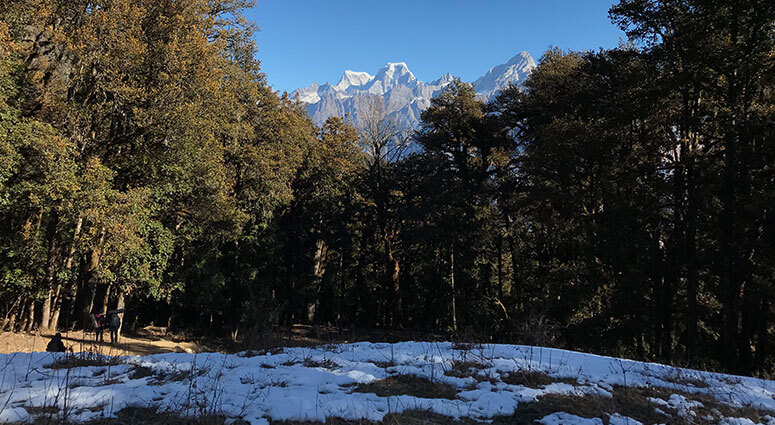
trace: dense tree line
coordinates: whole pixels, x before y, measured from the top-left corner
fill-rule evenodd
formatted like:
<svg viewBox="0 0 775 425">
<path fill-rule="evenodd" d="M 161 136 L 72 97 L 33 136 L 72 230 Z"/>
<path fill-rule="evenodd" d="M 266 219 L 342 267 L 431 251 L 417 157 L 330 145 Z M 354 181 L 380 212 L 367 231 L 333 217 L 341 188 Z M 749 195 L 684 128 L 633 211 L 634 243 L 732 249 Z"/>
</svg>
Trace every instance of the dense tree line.
<svg viewBox="0 0 775 425">
<path fill-rule="evenodd" d="M 413 134 L 402 133 L 375 102 L 372 113 L 357 126 L 335 117 L 316 129 L 300 105 L 268 88 L 256 58 L 251 25 L 239 14 L 250 2 L 242 0 L 97 1 L 11 0 L 0 6 L 0 308 L 5 329 L 84 327 L 89 313 L 127 304 L 130 325 L 158 324 L 250 340 L 273 326 L 302 322 L 361 328 L 403 328 L 481 340 L 555 345 L 617 355 L 748 373 L 771 372 L 775 353 L 772 341 L 775 286 L 775 3 L 763 0 L 623 0 L 611 9 L 611 19 L 631 37 L 627 45 L 597 52 L 548 51 L 523 87 L 509 87 L 489 103 L 479 100 L 471 86 L 456 79 L 422 115 L 422 127 Z"/>
<path fill-rule="evenodd" d="M 160 300 L 171 306 L 176 293 L 200 294 L 201 300 L 219 308 L 228 301 L 211 296 L 221 287 L 234 284 L 241 288 L 255 275 L 256 248 L 275 212 L 294 197 L 289 183 L 300 169 L 304 155 L 317 143 L 316 131 L 299 106 L 269 90 L 254 58 L 253 27 L 239 14 L 248 1 L 46 1 L 10 0 L 2 4 L 2 119 L 0 123 L 3 169 L 0 191 L 2 214 L 2 275 L 5 328 L 80 326 L 88 314 L 114 302 Z M 213 272 L 223 263 L 240 264 L 226 277 Z"/>
</svg>

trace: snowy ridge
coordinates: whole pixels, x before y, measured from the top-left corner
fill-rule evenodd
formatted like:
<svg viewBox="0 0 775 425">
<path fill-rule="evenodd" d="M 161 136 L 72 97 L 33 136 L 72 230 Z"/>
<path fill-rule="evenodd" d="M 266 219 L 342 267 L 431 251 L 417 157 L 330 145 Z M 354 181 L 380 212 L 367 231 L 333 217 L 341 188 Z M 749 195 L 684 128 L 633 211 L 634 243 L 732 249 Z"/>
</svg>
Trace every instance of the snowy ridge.
<svg viewBox="0 0 775 425">
<path fill-rule="evenodd" d="M 343 75 L 340 81 L 334 88 L 338 91 L 343 91 L 352 86 L 361 86 L 371 81 L 374 77 L 369 74 L 365 72 L 356 72 L 347 70 Z"/>
<path fill-rule="evenodd" d="M 483 76 L 476 80 L 473 84 L 477 92 L 486 99 L 490 99 L 500 90 L 510 84 L 522 84 L 529 74 L 536 66 L 532 57 L 527 52 L 523 52 L 509 60 L 506 64 L 499 65 L 491 69 Z"/>
<path fill-rule="evenodd" d="M 55 417 L 66 414 L 69 421 L 82 421 L 111 416 L 124 408 L 153 406 L 187 415 L 218 413 L 233 419 L 240 418 L 254 425 L 266 425 L 271 420 L 325 421 L 328 416 L 348 420 L 365 419 L 380 421 L 388 414 L 415 409 L 434 412 L 453 418 L 490 419 L 514 414 L 520 403 L 531 402 L 546 394 L 566 394 L 582 396 L 612 397 L 618 386 L 662 388 L 668 394 L 674 391 L 682 393 L 652 399 L 654 409 L 661 409 L 666 416 L 675 415 L 705 423 L 746 424 L 755 423 L 747 419 L 717 417 L 698 417 L 701 403 L 689 399 L 693 394 L 711 396 L 730 406 L 747 406 L 770 411 L 775 409 L 775 382 L 674 368 L 658 364 L 637 362 L 562 350 L 510 345 L 487 345 L 463 348 L 449 343 L 408 342 L 395 344 L 358 343 L 307 348 L 288 348 L 261 355 L 250 353 L 231 355 L 217 353 L 195 354 L 181 353 L 123 357 L 111 365 L 51 369 L 52 362 L 67 360 L 66 354 L 41 353 L 0 355 L 0 422 L 30 421 L 46 407 L 58 412 Z M 383 396 L 354 390 L 358 384 L 374 383 L 396 375 L 421 377 L 450 386 L 458 394 L 453 398 L 425 398 L 408 395 Z M 507 382 L 510 374 L 522 371 L 540 372 L 554 380 L 536 389 Z M 601 418 L 583 418 L 564 412 L 556 412 L 540 420 L 544 425 L 567 424 L 603 425 Z M 617 412 L 606 414 L 608 425 L 640 423 Z M 448 374 L 455 366 L 466 362 L 477 364 L 470 374 Z M 775 425 L 775 419 L 765 415 L 767 425 Z"/>
<path fill-rule="evenodd" d="M 291 93 L 291 97 L 307 104 L 307 109 L 314 122 L 319 126 L 330 116 L 350 117 L 358 126 L 362 115 L 375 98 L 380 98 L 384 105 L 386 114 L 402 128 L 413 129 L 418 126 L 421 112 L 430 107 L 430 100 L 441 92 L 454 78 L 448 73 L 436 80 L 429 83 L 417 80 L 405 62 L 387 63 L 373 76 L 366 72 L 345 71 L 337 85 L 314 83 Z M 485 100 L 489 100 L 500 90 L 511 84 L 522 84 L 536 64 L 528 52 L 521 52 L 506 63 L 493 68 L 473 83 L 480 97 Z"/>
</svg>

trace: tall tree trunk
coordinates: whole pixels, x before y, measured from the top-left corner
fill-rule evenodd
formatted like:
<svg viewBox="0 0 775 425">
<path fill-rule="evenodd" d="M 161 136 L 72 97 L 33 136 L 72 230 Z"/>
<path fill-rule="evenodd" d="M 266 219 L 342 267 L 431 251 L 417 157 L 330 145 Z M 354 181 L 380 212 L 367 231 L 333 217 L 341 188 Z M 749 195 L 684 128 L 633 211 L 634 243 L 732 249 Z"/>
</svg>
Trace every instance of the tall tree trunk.
<svg viewBox="0 0 775 425">
<path fill-rule="evenodd" d="M 24 323 L 23 328 L 23 332 L 29 332 L 34 330 L 35 308 L 35 299 L 30 299 L 28 303 L 27 316 Z"/>
<path fill-rule="evenodd" d="M 358 325 L 373 324 L 372 318 L 375 311 L 373 307 L 373 299 L 369 296 L 367 285 L 368 279 L 366 275 L 368 261 L 364 252 L 369 245 L 371 232 L 361 231 L 360 245 L 361 249 L 357 259 L 356 267 L 354 268 L 356 275 L 356 279 L 354 291 L 356 295 L 354 306 L 354 320 Z"/>
<path fill-rule="evenodd" d="M 19 299 L 17 298 L 6 312 L 6 313 L 3 319 L 2 326 L 0 326 L 0 331 L 3 331 L 7 329 L 13 332 L 13 325 L 12 321 L 15 322 L 16 310 L 19 304 Z"/>
<path fill-rule="evenodd" d="M 684 88 L 682 95 L 681 143 L 680 160 L 683 168 L 679 174 L 680 184 L 677 205 L 682 205 L 680 213 L 682 215 L 679 228 L 681 240 L 683 263 L 685 267 L 685 272 L 687 303 L 687 310 L 684 324 L 686 329 L 685 352 L 686 361 L 691 365 L 694 361 L 698 330 L 698 266 L 697 251 L 698 189 L 696 180 L 698 147 L 697 110 L 700 100 L 693 90 Z"/>
<path fill-rule="evenodd" d="M 665 280 L 662 289 L 663 293 L 662 298 L 662 329 L 661 354 L 662 360 L 668 363 L 672 362 L 673 354 L 673 296 L 676 285 L 674 279 L 677 277 L 674 275 Z"/>
<path fill-rule="evenodd" d="M 519 266 L 518 268 L 518 256 L 517 256 L 515 244 L 513 236 L 509 235 L 507 238 L 511 260 L 512 266 L 512 281 L 510 294 L 518 294 L 517 301 L 518 307 L 520 312 L 525 312 L 525 304 L 524 300 L 526 294 L 524 294 L 523 290 L 519 290 L 517 283 Z"/>
<path fill-rule="evenodd" d="M 720 266 L 719 281 L 723 296 L 722 303 L 723 321 L 721 342 L 725 368 L 729 371 L 735 370 L 737 366 L 737 354 L 740 314 L 740 293 L 742 289 L 742 283 L 739 271 L 739 256 L 735 246 L 738 215 L 737 208 L 737 201 L 735 193 L 737 184 L 737 138 L 733 135 L 728 135 L 725 147 L 725 167 L 720 198 L 722 206 L 722 211 L 719 254 L 722 261 Z"/>
<path fill-rule="evenodd" d="M 683 133 L 680 152 L 680 167 L 676 170 L 675 207 L 674 219 L 676 222 L 673 241 L 677 246 L 673 255 L 671 279 L 674 283 L 673 287 L 677 288 L 682 280 L 686 282 L 686 314 L 684 320 L 684 325 L 686 329 L 686 337 L 684 351 L 686 360 L 691 364 L 694 358 L 694 350 L 697 338 L 698 318 L 697 304 L 698 282 L 698 264 L 696 256 L 697 212 L 696 198 L 695 177 L 694 144 L 690 141 L 691 133 L 687 130 Z"/>
<path fill-rule="evenodd" d="M 326 269 L 326 264 L 328 253 L 328 247 L 322 239 L 318 239 L 316 242 L 316 248 L 313 263 L 313 276 L 315 283 L 314 293 L 315 297 L 307 302 L 306 316 L 309 323 L 313 323 L 315 320 L 315 315 L 319 305 L 319 298 L 321 291 L 322 279 Z"/>
<path fill-rule="evenodd" d="M 456 299 L 457 297 L 456 293 L 455 272 L 455 262 L 454 260 L 455 256 L 454 243 L 450 255 L 450 275 L 451 297 L 451 305 L 452 327 L 453 332 L 457 332 L 457 316 Z"/>
<path fill-rule="evenodd" d="M 650 245 L 653 253 L 651 257 L 653 262 L 659 266 L 650 269 L 651 293 L 652 305 L 649 311 L 649 323 L 650 327 L 649 342 L 649 356 L 652 358 L 658 358 L 661 352 L 660 344 L 662 340 L 662 327 L 660 319 L 662 299 L 662 287 L 665 277 L 666 265 L 664 260 L 665 254 L 663 251 L 664 247 L 656 237 L 652 235 L 653 240 Z"/>
<path fill-rule="evenodd" d="M 738 364 L 737 371 L 743 373 L 752 374 L 754 365 L 754 355 L 751 344 L 758 330 L 757 325 L 759 320 L 758 315 L 759 309 L 758 304 L 758 300 L 762 298 L 762 294 L 749 285 L 744 285 L 741 297 L 742 305 L 741 313 L 740 340 L 738 351 Z"/>
<path fill-rule="evenodd" d="M 57 286 L 56 300 L 54 303 L 50 326 L 54 329 L 58 328 L 63 299 L 66 297 L 72 303 L 74 303 L 76 287 L 75 281 L 71 279 Z M 69 276 L 76 250 L 77 243 L 82 229 L 83 221 L 83 217 L 79 215 L 76 224 L 70 246 L 63 262 L 63 269 Z"/>
<path fill-rule="evenodd" d="M 677 281 L 679 277 L 679 268 L 677 264 L 680 260 L 676 258 L 676 248 L 659 247 L 657 250 L 661 267 L 657 267 L 661 271 L 655 271 L 658 284 L 657 289 L 657 302 L 655 306 L 655 318 L 657 323 L 656 330 L 656 344 L 655 351 L 662 361 L 668 363 L 672 360 L 673 340 L 673 299 Z"/>
<path fill-rule="evenodd" d="M 84 313 L 85 311 L 84 320 L 84 327 L 88 322 L 88 316 L 91 314 L 96 312 L 94 308 L 94 303 L 96 299 L 97 291 L 96 285 L 90 283 L 87 288 L 87 297 L 88 301 L 85 305 Z"/>
<path fill-rule="evenodd" d="M 52 300 L 54 297 L 54 288 L 50 287 L 46 295 L 43 303 L 41 309 L 41 315 L 40 330 L 48 330 L 50 325 L 51 311 Z"/>
<path fill-rule="evenodd" d="M 166 302 L 170 309 L 170 311 L 166 325 L 167 332 L 169 332 L 171 328 L 174 319 L 175 311 L 176 311 L 175 304 L 172 303 L 172 294 L 168 294 L 166 298 Z"/>
<path fill-rule="evenodd" d="M 109 282 L 106 286 L 102 301 L 102 303 L 100 311 L 105 312 L 107 311 L 111 293 L 112 286 Z"/>
<path fill-rule="evenodd" d="M 746 116 L 743 105 L 745 101 L 743 93 L 744 77 L 739 66 L 733 66 L 725 71 L 725 91 L 723 100 L 730 113 L 724 123 L 725 133 L 723 140 L 723 165 L 720 184 L 721 220 L 719 247 L 719 255 L 721 259 L 719 281 L 723 296 L 722 303 L 723 320 L 721 341 L 724 365 L 728 371 L 738 371 L 738 349 L 740 342 L 740 320 L 741 294 L 745 280 L 741 267 L 743 259 L 739 243 L 744 236 L 740 234 L 741 204 L 738 194 L 745 193 L 740 191 L 741 148 L 745 141 L 740 132 Z M 731 8 L 729 41 L 733 45 L 740 43 L 740 7 L 736 6 Z"/>
<path fill-rule="evenodd" d="M 504 293 L 503 286 L 503 239 L 502 235 L 499 235 L 497 240 L 498 248 L 497 253 L 498 257 L 497 266 L 498 297 L 502 302 Z"/>
<path fill-rule="evenodd" d="M 687 334 L 686 343 L 686 359 L 690 366 L 694 364 L 696 347 L 699 343 L 698 338 L 698 287 L 699 283 L 698 274 L 699 265 L 697 259 L 697 211 L 695 195 L 696 189 L 694 185 L 693 170 L 689 170 L 688 181 L 687 187 L 689 191 L 686 226 L 686 236 L 684 254 L 687 269 L 686 273 L 687 291 L 687 312 L 685 325 Z"/>
<path fill-rule="evenodd" d="M 101 256 L 101 250 L 105 236 L 105 232 L 103 229 L 100 234 L 100 238 L 96 247 L 90 253 L 88 266 L 86 272 L 85 290 L 87 291 L 87 301 L 84 305 L 82 311 L 82 323 L 85 328 L 89 324 L 89 316 L 93 311 L 94 302 L 96 295 L 96 289 L 98 281 L 98 274 Z"/>
<path fill-rule="evenodd" d="M 13 312 L 12 312 L 6 324 L 3 329 L 5 330 L 6 329 L 10 332 L 15 332 L 15 328 L 16 322 L 17 312 L 15 311 Z"/>
<path fill-rule="evenodd" d="M 401 320 L 402 302 L 400 292 L 400 266 L 398 261 L 395 257 L 391 239 L 388 237 L 385 238 L 386 264 L 386 272 L 391 284 L 391 297 L 392 301 L 391 322 L 391 326 L 399 326 Z"/>
<path fill-rule="evenodd" d="M 29 315 L 27 314 L 29 307 L 29 302 L 25 301 L 20 307 L 19 312 L 19 317 L 20 321 L 19 330 L 21 332 L 25 332 L 28 327 Z"/>
<path fill-rule="evenodd" d="M 342 314 L 344 294 L 346 289 L 345 286 L 344 253 L 344 249 L 340 253 L 339 276 L 339 285 L 339 289 L 337 299 L 337 309 L 336 318 L 337 326 L 340 332 L 342 328 Z"/>
<path fill-rule="evenodd" d="M 63 293 L 61 284 L 58 284 L 52 298 L 52 307 L 49 326 L 51 330 L 57 330 L 59 322 L 59 317 L 62 304 Z"/>
<path fill-rule="evenodd" d="M 72 296 L 71 301 L 68 307 L 66 327 L 71 330 L 75 328 L 80 322 L 79 315 L 79 310 L 82 310 L 86 299 L 87 277 L 88 262 L 86 256 L 81 256 L 78 266 L 78 274 L 73 283 L 72 290 Z"/>
<path fill-rule="evenodd" d="M 117 300 L 117 304 L 116 309 L 119 310 L 125 310 L 125 293 L 122 287 L 118 289 Z M 126 313 L 122 314 L 124 320 L 121 321 L 118 331 L 119 335 L 121 334 L 121 331 L 124 325 L 126 317 Z"/>
<path fill-rule="evenodd" d="M 755 354 L 754 365 L 757 370 L 762 370 L 766 367 L 769 354 L 768 344 L 769 336 L 769 328 L 770 300 L 768 295 L 759 299 L 759 318 L 757 326 L 758 333 L 757 337 Z"/>
<path fill-rule="evenodd" d="M 56 225 L 57 220 L 56 217 L 52 217 L 48 232 L 48 246 L 46 274 L 45 278 L 47 291 L 43 304 L 42 303 L 40 330 L 48 330 L 50 325 L 51 311 L 52 303 L 56 293 L 60 291 L 55 287 L 56 265 L 56 245 L 55 241 Z"/>
</svg>

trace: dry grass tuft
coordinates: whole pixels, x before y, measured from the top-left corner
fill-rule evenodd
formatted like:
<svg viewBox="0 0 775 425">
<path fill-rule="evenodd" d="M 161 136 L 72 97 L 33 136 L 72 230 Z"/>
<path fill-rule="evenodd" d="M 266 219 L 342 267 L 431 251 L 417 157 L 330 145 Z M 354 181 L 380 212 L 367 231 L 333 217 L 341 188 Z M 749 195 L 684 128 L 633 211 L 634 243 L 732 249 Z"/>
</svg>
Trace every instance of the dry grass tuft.
<svg viewBox="0 0 775 425">
<path fill-rule="evenodd" d="M 168 412 L 161 412 L 155 407 L 128 407 L 116 413 L 116 418 L 102 418 L 84 423 L 87 425 L 224 425 L 226 422 L 226 417 L 218 415 L 209 415 L 193 417 L 182 417 L 174 413 Z M 237 425 L 245 425 L 246 422 L 238 420 L 231 423 Z"/>
<path fill-rule="evenodd" d="M 46 368 L 53 369 L 67 369 L 81 367 L 106 366 L 115 366 L 122 363 L 119 357 L 108 356 L 90 352 L 84 352 L 82 353 L 68 354 L 55 360 L 53 363 L 45 366 Z"/>
<path fill-rule="evenodd" d="M 686 387 L 706 388 L 711 387 L 709 383 L 705 381 L 700 373 L 688 370 L 676 368 L 673 368 L 672 370 L 662 376 L 655 376 L 662 379 L 667 382 Z"/>
<path fill-rule="evenodd" d="M 325 422 L 303 421 L 277 421 L 271 420 L 269 421 L 271 425 L 375 425 L 379 424 L 379 423 L 362 419 L 358 420 L 345 420 L 340 418 L 330 417 Z"/>
<path fill-rule="evenodd" d="M 457 396 L 457 390 L 452 386 L 446 383 L 430 381 L 426 378 L 410 375 L 395 375 L 382 380 L 378 380 L 367 384 L 360 384 L 355 387 L 354 392 L 373 393 L 382 397 L 404 395 L 408 395 L 423 398 L 432 398 L 455 399 Z"/>
<path fill-rule="evenodd" d="M 419 410 L 410 410 L 399 413 L 392 413 L 385 416 L 382 423 L 386 425 L 480 425 L 483 423 L 467 418 L 460 418 L 460 421 L 450 417 L 437 414 L 432 412 Z"/>
<path fill-rule="evenodd" d="M 29 407 L 25 406 L 24 409 L 31 415 L 53 415 L 58 413 L 61 410 L 55 406 L 51 406 Z"/>
<path fill-rule="evenodd" d="M 155 374 L 156 379 L 148 384 L 150 385 L 161 385 L 168 382 L 178 382 L 202 376 L 208 373 L 210 369 L 204 368 L 194 370 L 190 369 L 181 370 L 177 370 L 173 372 L 165 372 L 163 371 Z"/>
<path fill-rule="evenodd" d="M 564 412 L 586 418 L 602 418 L 606 424 L 609 415 L 615 413 L 630 417 L 643 423 L 652 424 L 670 424 L 670 417 L 657 413 L 655 409 L 657 406 L 644 397 L 616 396 L 612 398 L 595 395 L 587 395 L 583 396 L 563 394 L 547 394 L 532 402 L 519 404 L 515 414 L 509 417 L 499 418 L 494 422 L 498 424 L 521 425 L 534 425 L 535 421 L 556 412 Z"/>
<path fill-rule="evenodd" d="M 615 387 L 610 398 L 598 395 L 545 394 L 533 402 L 519 404 L 514 416 L 496 418 L 493 424 L 524 425 L 534 425 L 535 421 L 556 412 L 564 412 L 586 418 L 600 418 L 607 425 L 610 415 L 617 413 L 646 424 L 686 425 L 690 423 L 719 423 L 722 417 L 748 418 L 755 423 L 763 423 L 764 416 L 773 413 L 759 410 L 751 407 L 733 408 L 722 404 L 711 396 L 691 394 L 663 388 L 641 388 Z M 694 409 L 697 415 L 690 421 L 679 416 L 677 411 L 653 403 L 649 398 L 669 399 L 672 394 L 679 394 L 692 401 L 700 401 L 704 407 Z M 657 407 L 668 415 L 657 412 Z"/>
<path fill-rule="evenodd" d="M 258 356 L 271 355 L 275 355 L 279 354 L 283 352 L 283 347 L 275 347 L 271 348 L 267 348 L 258 350 L 254 349 L 250 349 L 245 351 L 239 352 L 237 355 L 244 358 L 250 358 Z"/>
<path fill-rule="evenodd" d="M 132 372 L 130 373 L 129 378 L 134 380 L 135 379 L 140 379 L 154 375 L 154 371 L 152 368 L 138 365 L 135 365 Z"/>
<path fill-rule="evenodd" d="M 564 383 L 572 385 L 576 385 L 577 383 L 575 379 L 565 378 L 554 378 L 542 372 L 535 370 L 517 370 L 519 371 L 514 371 L 502 377 L 503 382 L 507 384 L 539 389 L 539 388 L 543 388 L 553 383 Z"/>
<path fill-rule="evenodd" d="M 465 361 L 455 361 L 450 369 L 445 372 L 446 376 L 461 378 L 466 378 L 471 377 L 480 382 L 487 381 L 494 384 L 498 381 L 481 370 L 488 368 L 487 366 L 479 362 Z"/>
<path fill-rule="evenodd" d="M 152 377 L 148 384 L 149 385 L 161 385 L 168 382 L 177 382 L 205 375 L 210 370 L 206 368 L 191 370 L 192 369 L 177 370 L 173 372 L 160 371 L 158 372 L 149 367 L 134 365 L 132 371 L 129 375 L 129 379 L 140 379 L 148 377 Z"/>
<path fill-rule="evenodd" d="M 304 367 L 313 368 L 335 369 L 340 366 L 334 361 L 330 359 L 326 359 L 321 361 L 317 360 L 307 359 L 303 361 Z"/>
<path fill-rule="evenodd" d="M 415 410 L 409 410 L 401 413 L 391 413 L 386 415 L 382 422 L 377 422 L 365 420 L 346 420 L 338 418 L 327 418 L 325 423 L 320 422 L 302 421 L 269 421 L 273 425 L 479 425 L 482 423 L 466 418 L 462 418 L 459 420 L 427 411 Z"/>
</svg>

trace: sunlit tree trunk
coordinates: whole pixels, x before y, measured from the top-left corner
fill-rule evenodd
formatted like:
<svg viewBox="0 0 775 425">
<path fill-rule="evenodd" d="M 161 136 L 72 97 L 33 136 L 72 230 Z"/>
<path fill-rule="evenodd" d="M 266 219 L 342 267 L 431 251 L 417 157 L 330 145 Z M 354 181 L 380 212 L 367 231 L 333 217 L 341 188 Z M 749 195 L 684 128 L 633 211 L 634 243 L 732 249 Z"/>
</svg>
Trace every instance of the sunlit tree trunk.
<svg viewBox="0 0 775 425">
<path fill-rule="evenodd" d="M 66 296 L 73 303 L 75 299 L 76 286 L 72 279 L 62 284 L 58 285 L 58 292 L 54 303 L 50 326 L 54 329 L 58 329 L 60 314 L 63 300 Z M 71 270 L 73 260 L 75 255 L 77 242 L 81 233 L 83 222 L 83 217 L 79 216 L 78 220 L 77 220 L 69 250 L 64 260 L 63 270 L 67 273 Z"/>
<path fill-rule="evenodd" d="M 125 291 L 121 288 L 119 288 L 117 298 L 117 304 L 116 309 L 119 310 L 125 310 Z M 123 327 L 126 316 L 126 312 L 122 316 L 124 320 L 121 320 L 121 322 L 118 331 L 119 336 Z"/>
<path fill-rule="evenodd" d="M 319 296 L 321 291 L 322 279 L 325 272 L 328 253 L 328 247 L 323 239 L 318 239 L 316 242 L 316 247 L 313 262 L 313 276 L 315 283 L 314 291 L 315 295 L 314 299 L 308 301 L 307 306 L 307 320 L 312 324 L 315 320 L 315 315 L 319 305 Z"/>
<path fill-rule="evenodd" d="M 52 303 L 59 290 L 55 282 L 56 272 L 56 234 L 56 219 L 52 218 L 51 224 L 48 233 L 48 246 L 46 274 L 45 280 L 47 292 L 41 308 L 41 318 L 40 329 L 44 330 L 48 330 L 50 326 L 51 312 Z"/>
<path fill-rule="evenodd" d="M 105 236 L 105 231 L 103 230 L 100 234 L 100 238 L 96 247 L 91 250 L 88 266 L 86 272 L 85 291 L 87 291 L 87 300 L 82 311 L 82 324 L 85 328 L 89 322 L 89 315 L 93 312 L 94 302 L 96 295 L 96 289 L 98 281 L 98 274 L 101 256 L 101 251 Z"/>
</svg>

